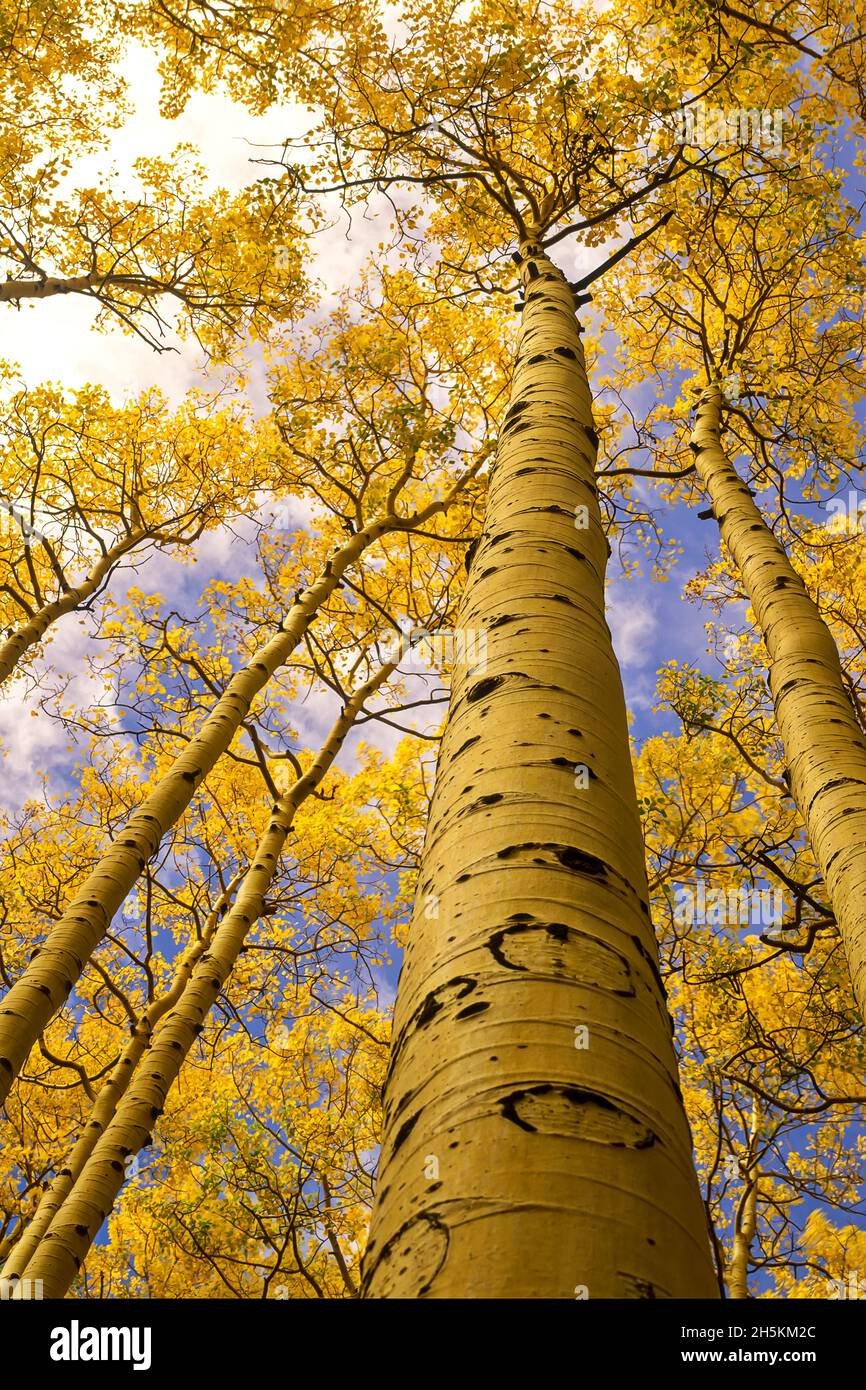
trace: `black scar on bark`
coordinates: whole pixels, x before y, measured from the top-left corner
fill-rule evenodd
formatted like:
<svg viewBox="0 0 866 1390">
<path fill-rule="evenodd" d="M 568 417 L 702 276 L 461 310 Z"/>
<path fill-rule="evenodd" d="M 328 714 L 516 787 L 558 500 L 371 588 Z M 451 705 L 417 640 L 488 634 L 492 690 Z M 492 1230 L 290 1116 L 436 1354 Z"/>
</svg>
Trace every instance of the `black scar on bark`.
<svg viewBox="0 0 866 1390">
<path fill-rule="evenodd" d="M 455 1016 L 456 1020 L 462 1020 L 480 1013 L 490 1008 L 490 1002 L 480 1001 L 469 1005 L 458 1012 Z"/>
<path fill-rule="evenodd" d="M 467 703 L 473 703 L 491 694 L 503 684 L 505 678 L 502 676 L 493 676 L 485 679 L 475 684 L 467 693 Z"/>
<path fill-rule="evenodd" d="M 557 504 L 551 504 L 541 507 L 533 507 L 526 510 L 537 512 L 544 514 L 550 514 L 566 516 L 571 520 L 574 514 L 569 509 Z"/>
<path fill-rule="evenodd" d="M 565 867 L 592 877 L 605 878 L 609 871 L 607 865 L 597 857 L 583 852 L 575 847 L 546 842 L 524 842 L 499 849 L 496 858 L 507 859 L 522 851 L 542 850 L 551 852 L 556 859 Z"/>
<path fill-rule="evenodd" d="M 365 1283 L 373 1278 L 376 1269 L 390 1257 L 395 1246 L 404 1238 L 411 1227 L 426 1223 L 430 1233 L 442 1240 L 431 1272 L 425 1276 L 424 1283 L 414 1292 L 414 1297 L 420 1298 L 426 1296 L 447 1261 L 450 1242 L 450 1231 L 436 1211 L 424 1211 L 406 1221 L 385 1244 L 376 1256 L 372 1254 L 375 1243 L 371 1241 L 364 1256 Z"/>
<path fill-rule="evenodd" d="M 503 1118 L 527 1132 L 533 1133 L 537 1132 L 535 1126 L 521 1119 L 517 1113 L 516 1108 L 516 1102 L 524 1096 L 527 1092 L 515 1092 L 514 1094 L 503 1098 L 499 1101 Z"/>
<path fill-rule="evenodd" d="M 395 1138 L 391 1153 L 392 1157 L 396 1154 L 406 1140 L 417 1123 L 421 1113 L 419 1110 L 415 1115 L 406 1120 L 401 1126 Z"/>
<path fill-rule="evenodd" d="M 424 1027 L 446 1007 L 446 1003 L 459 1001 L 478 987 L 478 981 L 470 977 L 457 976 L 430 992 L 418 1007 L 394 1040 L 392 1044 L 386 1075 L 386 1086 L 408 1041 L 418 1029 Z M 459 986 L 455 993 L 454 999 L 444 1001 L 437 997 L 445 991 L 453 990 L 455 986 Z"/>
<path fill-rule="evenodd" d="M 504 684 L 507 680 L 517 678 L 528 679 L 525 672 L 516 671 L 505 674 L 486 678 L 478 682 L 467 691 L 466 698 L 467 703 L 474 703 L 487 697 Z"/>
<path fill-rule="evenodd" d="M 577 872 L 594 877 L 603 878 L 607 876 L 608 866 L 596 856 L 590 855 L 570 846 L 555 847 L 554 852 L 562 865 Z"/>
<path fill-rule="evenodd" d="M 663 979 L 660 972 L 659 965 L 650 952 L 648 952 L 645 946 L 638 936 L 631 934 L 630 938 L 639 954 L 648 966 L 653 976 L 655 983 L 660 990 L 664 998 L 668 998 Z"/>
<path fill-rule="evenodd" d="M 413 1087 L 403 1093 L 393 1109 L 393 1114 L 392 1119 L 395 1121 L 400 1114 L 416 1097 L 422 1087 Z"/>
<path fill-rule="evenodd" d="M 528 966 L 509 961 L 505 956 L 502 949 L 506 937 L 515 933 L 532 929 L 535 925 L 531 920 L 523 923 L 515 923 L 513 927 L 503 929 L 493 934 L 489 939 L 487 944 L 493 958 L 502 968 L 524 972 L 528 971 Z"/>
<path fill-rule="evenodd" d="M 559 1095 L 575 1107 L 590 1105 L 634 1123 L 634 1117 L 600 1093 L 583 1088 L 546 1082 L 512 1092 L 498 1100 L 503 1118 L 527 1132 L 538 1132 L 537 1127 L 521 1116 L 518 1111 L 519 1104 L 527 1098 Z M 644 1126 L 646 1132 L 627 1146 L 638 1149 L 650 1148 L 658 1142 L 658 1136 Z M 611 1147 L 623 1147 L 625 1141 L 608 1141 Z"/>
<path fill-rule="evenodd" d="M 515 914 L 507 920 L 511 924 L 494 933 L 488 940 L 487 946 L 496 962 L 505 969 L 526 972 L 528 967 L 510 960 L 504 955 L 503 946 L 506 938 L 541 928 L 554 939 L 561 942 L 567 941 L 569 928 L 564 923 L 541 923 L 529 914 Z"/>
<path fill-rule="evenodd" d="M 461 999 L 476 989 L 478 985 L 478 981 L 469 977 L 462 977 L 458 976 L 439 987 L 428 995 L 419 1007 L 412 1022 L 415 1028 L 423 1027 L 428 1023 L 445 1007 L 445 1003 L 436 997 L 441 991 L 450 989 L 457 984 L 463 986 L 456 995 L 456 999 Z"/>
<path fill-rule="evenodd" d="M 452 756 L 453 757 L 457 757 L 480 740 L 480 734 L 469 738 L 460 746 Z"/>
</svg>

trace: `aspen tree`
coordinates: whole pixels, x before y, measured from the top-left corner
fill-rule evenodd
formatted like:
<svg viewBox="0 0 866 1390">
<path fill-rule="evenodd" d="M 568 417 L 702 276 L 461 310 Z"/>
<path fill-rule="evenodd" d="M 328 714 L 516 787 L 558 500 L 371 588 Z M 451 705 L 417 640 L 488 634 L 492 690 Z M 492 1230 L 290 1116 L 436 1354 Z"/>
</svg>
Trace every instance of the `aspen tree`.
<svg viewBox="0 0 866 1390">
<path fill-rule="evenodd" d="M 356 1296 L 357 1254 L 366 1234 L 370 1178 L 362 1156 L 378 1143 L 379 1094 L 387 1055 L 388 1021 L 363 994 L 359 1004 L 354 989 L 334 996 L 337 1011 L 318 1005 L 314 990 L 293 991 L 284 1001 L 294 1021 L 270 1032 L 266 1045 L 238 1035 L 214 1057 L 184 1064 L 177 1090 L 159 1126 L 159 1153 L 134 1164 L 109 1221 L 107 1235 L 90 1249 L 75 1288 L 75 1296 L 139 1298 L 337 1299 Z M 218 1017 L 211 1037 L 225 1026 Z"/>
<path fill-rule="evenodd" d="M 738 454 L 754 457 L 750 477 L 765 480 L 776 447 L 804 468 L 808 498 L 836 483 L 859 440 L 851 402 L 863 388 L 861 329 L 848 310 L 862 296 L 862 269 L 850 234 L 857 216 L 840 194 L 837 180 L 820 170 L 793 178 L 774 171 L 747 203 L 726 188 L 715 198 L 705 183 L 697 207 L 680 200 L 674 223 L 688 243 L 688 256 L 666 252 L 647 300 L 665 331 L 658 339 L 639 310 L 626 332 L 635 352 L 629 354 L 629 372 L 641 374 L 649 363 L 671 370 L 700 365 L 696 420 L 688 437 L 694 470 L 739 575 L 768 656 L 768 680 L 786 763 L 785 775 L 825 883 L 847 957 L 859 1010 L 866 1016 L 866 736 L 848 689 L 832 633 L 721 441 L 724 417 Z M 677 461 L 686 441 L 677 431 L 670 437 Z"/>
<path fill-rule="evenodd" d="M 75 1182 L 63 1182 L 68 1191 L 56 1210 L 46 1230 L 44 1219 L 49 1203 L 38 1222 L 43 1233 L 26 1266 L 13 1255 L 14 1267 L 23 1280 L 42 1279 L 44 1297 L 63 1297 L 124 1182 L 128 1159 L 149 1142 L 154 1123 L 162 1112 L 168 1094 L 242 948 L 247 935 L 259 917 L 299 806 L 320 784 L 335 760 L 360 709 L 397 667 L 399 656 L 383 665 L 348 698 L 313 763 L 276 802 L 253 859 L 238 888 L 237 896 L 200 953 L 184 966 L 183 976 L 172 991 L 172 1006 L 151 1037 L 148 1026 L 146 1050 L 133 1074 L 120 1086 L 114 1087 L 103 1108 L 98 1100 L 85 1142 L 70 1164 Z M 138 1058 L 119 1063 L 128 1072 Z"/>
<path fill-rule="evenodd" d="M 229 359 L 244 333 L 263 338 L 274 321 L 298 320 L 311 302 L 303 268 L 304 242 L 297 209 L 286 200 L 275 204 L 271 190 L 261 181 L 233 195 L 219 189 L 207 196 L 201 171 L 179 155 L 174 161 L 148 160 L 135 174 L 146 190 L 141 198 L 119 198 L 113 187 L 52 197 L 43 171 L 16 171 L 14 193 L 4 189 L 0 165 L 0 192 L 15 202 L 12 214 L 0 219 L 0 263 L 7 271 L 0 288 L 0 305 L 6 315 L 26 304 L 34 308 L 56 297 L 84 297 L 96 305 L 96 324 L 113 321 L 162 353 L 170 335 L 191 336 L 215 358 Z M 46 231 L 41 239 L 34 238 L 33 221 Z"/>
<path fill-rule="evenodd" d="M 749 1262 L 753 1243 L 757 1228 L 757 1208 L 759 1181 L 758 1169 L 750 1168 L 742 1199 L 738 1206 L 735 1218 L 736 1222 L 733 1251 L 728 1280 L 728 1291 L 731 1298 L 749 1298 L 748 1278 Z"/>
<path fill-rule="evenodd" d="M 21 1275 L 56 1213 L 73 1186 L 135 1074 L 135 1070 L 146 1051 L 156 1026 L 181 997 L 195 964 L 209 945 L 220 917 L 225 911 L 240 880 L 237 875 L 220 895 L 210 914 L 202 935 L 183 955 L 177 965 L 171 988 L 146 1008 L 134 1026 L 131 1037 L 99 1092 L 86 1127 L 77 1140 L 64 1166 L 57 1172 L 39 1200 L 34 1214 L 15 1244 L 0 1272 L 0 1278 L 12 1279 Z"/>
<path fill-rule="evenodd" d="M 276 320 L 298 319 L 310 304 L 301 269 L 302 222 L 308 227 L 315 212 L 308 203 L 300 219 L 295 203 L 260 179 L 237 193 L 211 187 L 183 144 L 166 160 L 146 149 L 124 169 L 110 170 L 109 134 L 130 112 L 128 72 L 141 69 L 128 61 L 143 40 L 158 47 L 164 85 L 162 114 L 178 115 L 192 88 L 192 74 L 204 87 L 230 75 L 229 42 L 208 43 L 209 31 L 225 22 L 204 5 L 200 33 L 191 6 L 176 24 L 158 2 L 122 7 L 101 0 L 59 0 L 50 7 L 27 0 L 11 8 L 2 33 L 3 87 L 0 97 L 0 304 L 17 308 L 60 296 L 85 297 L 95 303 L 100 324 L 112 320 L 162 352 L 169 334 L 191 332 L 210 353 L 226 358 L 246 334 L 262 337 Z M 283 102 L 301 90 L 308 97 L 319 65 L 303 50 L 338 32 L 344 49 L 353 34 L 362 45 L 375 22 L 371 6 L 353 1 L 336 5 L 268 5 L 265 27 L 253 26 L 269 67 L 266 85 L 273 100 L 279 89 Z M 98 154 L 104 159 L 102 177 L 76 188 L 76 158 Z M 250 92 L 250 64 L 243 77 Z"/>
<path fill-rule="evenodd" d="M 275 480 L 276 433 L 267 421 L 255 425 L 236 410 L 219 409 L 214 400 L 192 393 L 178 410 L 171 412 L 158 392 L 151 391 L 118 409 L 104 391 L 90 387 L 69 395 L 47 386 L 16 390 L 0 406 L 0 565 L 5 573 L 0 598 L 0 686 L 62 618 L 99 598 L 122 561 L 135 567 L 153 548 L 191 549 L 205 532 L 253 510 L 255 492 Z"/>
<path fill-rule="evenodd" d="M 345 1283 L 319 1238 L 327 1194 L 311 1170 L 327 1181 L 334 1207 L 331 1217 L 352 1269 L 366 1233 L 373 1181 L 364 1155 L 376 1149 L 390 1018 L 376 1006 L 368 978 L 387 964 L 389 925 L 400 917 L 388 876 L 401 865 L 406 837 L 416 844 L 427 799 L 415 766 L 419 745 L 410 739 L 402 762 L 359 744 L 360 771 L 334 771 L 293 822 L 294 843 L 270 885 L 263 913 L 208 1020 L 156 1130 L 156 1147 L 129 1165 L 123 1200 L 102 1245 L 90 1254 L 77 1296 L 262 1296 L 270 1281 L 288 1277 L 292 1296 L 345 1296 Z M 68 1137 L 87 1135 L 94 1100 L 149 1006 L 152 986 L 159 1011 L 184 949 L 206 938 L 229 876 L 245 869 L 288 771 L 282 738 L 265 752 L 277 789 L 269 793 L 249 758 L 223 757 L 195 809 L 185 816 L 81 982 L 73 1005 L 64 1009 L 45 1034 L 47 1053 L 35 1050 L 0 1119 L 0 1267 L 20 1238 L 43 1187 L 70 1166 Z M 76 876 L 78 826 L 116 824 L 152 762 L 139 752 L 124 769 L 112 758 L 111 779 L 85 778 L 80 794 L 60 808 L 30 804 L 9 841 L 0 876 L 0 898 L 12 921 L 38 917 L 49 898 L 62 906 L 64 884 Z M 355 728 L 399 711 L 403 678 L 391 677 L 387 698 L 366 703 Z M 404 817 L 408 788 L 416 788 L 411 821 L 401 820 L 398 844 L 387 828 L 396 807 Z M 0 969 L 11 973 L 17 955 L 4 927 Z M 189 1247 L 184 1232 L 207 1217 L 206 1240 Z M 255 713 L 263 738 L 272 727 L 270 702 Z M 270 1251 L 260 1249 L 262 1219 L 274 1237 Z M 344 703 L 352 687 L 341 679 L 337 695 Z M 248 1205 L 249 1191 L 258 1189 L 261 1206 Z M 150 955 L 148 937 L 167 944 Z M 304 771 L 315 751 L 298 755 Z M 159 698 L 174 709 L 172 690 Z M 275 1281 L 270 1297 L 287 1295 Z"/>
<path fill-rule="evenodd" d="M 802 1204 L 818 1202 L 830 1210 L 857 1202 L 863 1179 L 862 1157 L 850 1134 L 863 1115 L 861 1030 L 836 932 L 816 933 L 823 904 L 815 902 L 815 867 L 797 815 L 781 781 L 763 772 L 778 761 L 778 741 L 766 708 L 766 689 L 757 669 L 758 636 L 748 634 L 729 678 L 730 688 L 705 680 L 702 697 L 713 703 L 718 732 L 696 734 L 692 718 L 700 711 L 701 692 L 683 671 L 665 670 L 658 692 L 669 703 L 672 681 L 679 680 L 686 733 L 648 739 L 636 764 L 638 797 L 646 809 L 646 836 L 652 905 L 661 947 L 661 965 L 676 1023 L 681 1084 L 693 1130 L 699 1178 L 713 1229 L 719 1280 L 729 1279 L 734 1249 L 741 1265 L 755 1211 L 760 1203 L 762 1238 L 758 1247 L 752 1235 L 748 1259 L 765 1286 L 784 1250 L 795 1263 L 802 1238 Z M 771 938 L 745 922 L 756 876 L 775 869 L 782 875 L 781 917 Z M 706 878 L 710 884 L 740 884 L 742 895 L 729 888 L 729 909 L 721 923 L 700 910 L 681 913 L 682 889 Z"/>
<path fill-rule="evenodd" d="M 743 1177 L 744 1187 L 734 1218 L 734 1242 L 728 1280 L 728 1290 L 730 1298 L 745 1298 L 749 1297 L 748 1280 L 749 1263 L 757 1228 L 757 1216 L 760 1170 L 757 1154 L 760 1132 L 760 1106 L 756 1097 L 752 1112 L 752 1120 L 749 1131 L 747 1161 Z"/>
<path fill-rule="evenodd" d="M 848 960 L 855 996 L 866 1017 L 866 740 L 845 684 L 836 644 L 817 607 L 721 444 L 723 397 L 719 383 L 712 383 L 702 392 L 691 439 L 697 473 L 707 493 L 724 542 L 736 564 L 768 654 L 768 677 L 778 728 L 785 752 L 791 791 L 802 816 L 814 854 L 822 872 Z"/>
<path fill-rule="evenodd" d="M 142 528 L 133 526 L 126 537 L 112 545 L 91 567 L 83 579 L 76 584 L 64 586 L 62 595 L 45 603 L 0 644 L 0 685 L 12 675 L 22 657 L 42 640 L 48 630 L 61 618 L 79 608 L 100 590 L 104 582 L 121 560 L 145 540 L 148 533 Z"/>
<path fill-rule="evenodd" d="M 65 1000 L 119 908 L 166 833 L 190 803 L 197 789 L 236 735 L 254 699 L 303 638 L 318 611 L 348 570 L 372 544 L 390 533 L 410 530 L 446 511 L 484 461 L 482 456 L 443 495 L 409 516 L 400 516 L 392 509 L 413 465 L 411 455 L 402 474 L 389 491 L 388 510 L 371 520 L 331 557 L 320 576 L 296 599 L 276 635 L 261 647 L 247 666 L 234 674 L 199 730 L 109 846 L 25 970 L 0 1002 L 0 1102 L 4 1099 L 39 1034 Z"/>
<path fill-rule="evenodd" d="M 540 246 L 527 240 L 519 250 L 525 305 L 511 396 L 491 477 L 484 529 L 471 568 L 458 622 L 488 634 L 484 670 L 456 668 L 415 905 L 398 992 L 378 1188 L 363 1270 L 366 1296 L 616 1297 L 715 1296 L 717 1289 L 681 1098 L 652 928 L 621 681 L 604 616 L 605 540 L 593 477 L 597 443 L 573 291 Z"/>
<path fill-rule="evenodd" d="M 502 252 L 516 241 L 525 306 L 512 394 L 491 478 L 485 527 L 471 563 L 460 626 L 487 632 L 489 663 L 484 672 L 457 668 L 397 1005 L 380 1175 L 363 1278 L 368 1296 L 659 1296 L 717 1294 L 655 955 L 621 684 L 604 617 L 605 542 L 595 488 L 596 432 L 575 310 L 583 300 L 549 259 L 549 248 L 574 233 L 593 246 L 641 203 L 640 238 L 653 234 L 660 189 L 688 173 L 681 147 L 649 148 L 650 112 L 670 105 L 670 73 L 638 81 L 599 15 L 554 3 L 541 16 L 489 0 L 456 19 L 423 4 L 406 16 L 406 37 L 378 66 L 343 75 L 319 133 L 314 191 L 363 199 L 364 189 L 422 185 L 431 203 L 430 224 L 455 283 L 503 286 Z M 446 76 L 430 62 L 444 47 L 457 55 Z M 414 202 L 395 217 L 411 236 L 418 215 Z"/>
<path fill-rule="evenodd" d="M 190 803 L 196 789 L 231 742 L 257 694 L 299 643 L 320 604 L 336 586 L 344 570 L 376 539 L 388 529 L 388 521 L 379 520 L 358 533 L 330 562 L 330 570 L 298 597 L 276 636 L 257 652 L 254 661 L 234 675 L 198 733 L 106 851 L 27 968 L 0 1002 L 0 1101 L 4 1098 L 39 1034 L 69 994 L 84 967 L 143 868 L 157 850 L 164 834 Z"/>
</svg>

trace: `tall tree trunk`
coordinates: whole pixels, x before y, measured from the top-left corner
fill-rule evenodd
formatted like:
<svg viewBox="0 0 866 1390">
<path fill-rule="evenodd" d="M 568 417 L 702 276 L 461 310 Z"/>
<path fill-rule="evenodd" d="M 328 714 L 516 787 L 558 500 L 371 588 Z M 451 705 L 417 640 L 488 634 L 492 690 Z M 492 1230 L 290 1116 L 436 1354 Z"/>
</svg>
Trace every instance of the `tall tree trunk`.
<svg viewBox="0 0 866 1390">
<path fill-rule="evenodd" d="M 321 605 L 339 584 L 341 577 L 374 541 L 391 532 L 409 530 L 447 509 L 484 460 L 480 454 L 475 466 L 460 477 L 444 496 L 406 519 L 393 513 L 398 484 L 388 497 L 388 511 L 357 532 L 327 563 L 321 576 L 297 598 L 277 633 L 229 683 L 199 731 L 113 841 L 23 973 L 0 1003 L 0 1105 L 5 1100 L 13 1081 L 45 1026 L 65 1001 L 117 911 L 169 829 L 185 811 L 196 790 L 234 739 L 256 696 L 296 648 Z"/>
<path fill-rule="evenodd" d="M 126 1160 L 151 1141 L 151 1130 L 165 1107 L 167 1096 L 213 1005 L 234 966 L 247 935 L 259 917 L 298 808 L 319 785 L 333 763 L 362 706 L 395 669 L 400 656 L 384 665 L 347 700 L 313 763 L 274 806 L 252 862 L 240 885 L 236 901 L 219 923 L 210 942 L 196 961 L 169 1014 L 162 1020 L 134 1074 L 128 1080 L 107 1124 L 100 1114 L 96 1140 L 25 1268 L 17 1269 L 24 1283 L 42 1280 L 42 1297 L 61 1298 L 71 1285 L 92 1242 L 110 1212 L 126 1176 Z"/>
<path fill-rule="evenodd" d="M 755 1157 L 759 1139 L 760 1111 L 757 1098 L 754 1103 L 752 1122 L 748 1138 L 748 1159 L 744 1190 L 735 1215 L 733 1248 L 728 1281 L 729 1298 L 749 1298 L 748 1274 L 752 1248 L 757 1228 L 757 1212 L 759 1181 L 759 1167 Z"/>
<path fill-rule="evenodd" d="M 721 535 L 738 569 L 769 657 L 768 675 L 777 725 L 785 753 L 791 790 L 822 872 L 848 961 L 857 1003 L 866 1019 L 866 741 L 844 683 L 838 651 L 830 631 L 799 577 L 721 445 L 722 391 L 713 384 L 702 395 L 691 440 L 697 474 L 710 499 Z"/>
<path fill-rule="evenodd" d="M 459 620 L 463 634 L 487 630 L 487 666 L 456 668 L 411 928 L 398 990 L 380 1174 L 364 1268 L 364 1293 L 376 1297 L 718 1297 L 652 928 L 622 686 L 604 615 L 605 538 L 593 479 L 597 442 L 573 292 L 539 247 L 521 247 L 525 310 L 512 390 L 491 480 L 484 531 L 473 560 Z"/>
</svg>

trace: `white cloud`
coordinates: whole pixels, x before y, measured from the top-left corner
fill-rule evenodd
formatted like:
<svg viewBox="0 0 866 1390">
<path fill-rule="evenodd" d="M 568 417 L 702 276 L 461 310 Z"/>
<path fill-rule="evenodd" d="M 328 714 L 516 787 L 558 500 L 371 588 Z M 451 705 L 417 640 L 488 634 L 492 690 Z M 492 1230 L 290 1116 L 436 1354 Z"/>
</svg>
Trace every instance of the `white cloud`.
<svg viewBox="0 0 866 1390">
<path fill-rule="evenodd" d="M 49 774 L 54 789 L 72 767 L 76 754 L 67 750 L 76 740 L 57 721 L 39 709 L 39 691 L 26 675 L 15 675 L 5 684 L 0 693 L 0 749 L 3 755 L 0 767 L 0 806 L 12 813 L 39 790 L 41 772 Z M 43 645 L 44 654 L 33 664 L 33 675 L 50 675 L 52 685 L 63 683 L 66 694 L 65 703 L 81 708 L 100 699 L 104 692 L 103 682 L 88 664 L 87 655 L 92 649 L 90 622 L 86 616 L 81 627 L 79 614 L 73 614 L 55 624 Z"/>
<path fill-rule="evenodd" d="M 632 583 L 618 585 L 608 594 L 607 619 L 612 632 L 614 649 L 621 667 L 642 667 L 655 660 L 656 653 L 654 639 L 658 624 L 656 613 L 650 596 L 643 593 Z"/>
</svg>

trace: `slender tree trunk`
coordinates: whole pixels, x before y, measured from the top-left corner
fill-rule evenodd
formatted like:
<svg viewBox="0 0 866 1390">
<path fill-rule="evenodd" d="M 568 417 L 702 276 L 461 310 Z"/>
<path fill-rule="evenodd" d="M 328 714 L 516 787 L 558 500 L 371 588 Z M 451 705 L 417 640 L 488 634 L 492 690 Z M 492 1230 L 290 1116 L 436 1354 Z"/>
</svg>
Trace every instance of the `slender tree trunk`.
<svg viewBox="0 0 866 1390">
<path fill-rule="evenodd" d="M 757 1099 L 753 1109 L 753 1118 L 749 1138 L 749 1159 L 745 1181 L 745 1187 L 736 1214 L 732 1257 L 728 1280 L 728 1291 L 731 1299 L 749 1298 L 748 1274 L 752 1248 L 757 1228 L 757 1207 L 759 1191 L 759 1168 L 755 1158 L 760 1117 Z"/>
<path fill-rule="evenodd" d="M 838 652 L 830 630 L 721 445 L 722 392 L 718 385 L 710 385 L 701 397 L 691 441 L 698 476 L 708 495 L 723 539 L 738 569 L 769 657 L 768 675 L 777 724 L 786 758 L 791 791 L 807 831 L 813 852 L 821 868 L 848 961 L 857 1003 L 866 1019 L 866 741 L 845 685 Z"/>
<path fill-rule="evenodd" d="M 513 385 L 491 482 L 484 530 L 473 560 L 459 619 L 463 634 L 487 631 L 485 668 L 456 667 L 410 934 L 398 990 L 379 1181 L 363 1270 L 366 1297 L 718 1297 L 718 1289 L 677 1075 L 652 926 L 621 679 L 604 616 L 604 577 L 607 549 L 593 480 L 597 443 L 573 292 L 539 248 L 522 246 L 525 310 Z"/>
<path fill-rule="evenodd" d="M 220 921 L 210 944 L 198 960 L 176 1004 L 160 1024 L 107 1125 L 102 1126 L 74 1185 L 60 1206 L 26 1267 L 18 1271 L 23 1281 L 42 1280 L 43 1298 L 60 1298 L 67 1292 L 126 1178 L 126 1160 L 151 1141 L 151 1130 L 165 1107 L 167 1096 L 213 1005 L 236 962 L 245 938 L 259 917 L 298 807 L 318 787 L 337 755 L 363 704 L 394 670 L 399 658 L 386 664 L 347 701 L 311 767 L 273 807 L 269 823 L 258 844 L 255 858 L 242 880 L 235 903 Z"/>
<path fill-rule="evenodd" d="M 30 963 L 0 1003 L 0 1105 L 5 1100 L 14 1079 L 42 1031 L 66 999 L 119 908 L 167 832 L 187 808 L 195 792 L 235 736 L 254 699 L 297 646 L 321 605 L 337 586 L 343 574 L 373 542 L 390 532 L 411 529 L 447 509 L 475 471 L 469 469 L 444 496 L 406 519 L 391 511 L 369 523 L 332 557 L 321 576 L 297 598 L 275 637 L 257 652 L 250 664 L 234 675 L 201 728 L 110 845 Z M 394 505 L 394 487 L 388 501 L 389 508 Z"/>
<path fill-rule="evenodd" d="M 147 538 L 147 531 L 137 527 L 129 535 L 108 550 L 93 566 L 85 578 L 79 584 L 67 587 L 57 599 L 43 605 L 15 630 L 0 646 L 0 685 L 12 674 L 24 653 L 38 643 L 57 620 L 76 609 L 94 594 L 122 557 Z"/>
<path fill-rule="evenodd" d="M 146 1051 L 157 1023 L 179 1000 L 189 980 L 194 966 L 208 946 L 219 921 L 239 881 L 238 875 L 221 894 L 208 918 L 201 936 L 184 954 L 177 966 L 171 988 L 146 1009 L 135 1025 L 132 1035 L 98 1094 L 87 1123 L 77 1140 L 65 1165 L 59 1170 L 43 1193 L 33 1215 L 14 1245 L 0 1273 L 0 1278 L 11 1280 L 20 1277 L 60 1207 L 79 1177 L 99 1138 L 114 1115 L 135 1074 L 135 1070 Z"/>
<path fill-rule="evenodd" d="M 750 1173 L 742 1204 L 738 1211 L 732 1258 L 730 1267 L 728 1292 L 731 1299 L 743 1299 L 749 1297 L 748 1280 L 748 1272 L 752 1246 L 757 1226 L 758 1173 Z"/>
</svg>

